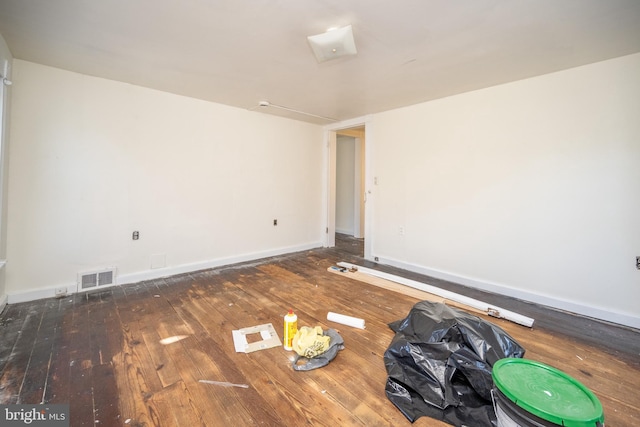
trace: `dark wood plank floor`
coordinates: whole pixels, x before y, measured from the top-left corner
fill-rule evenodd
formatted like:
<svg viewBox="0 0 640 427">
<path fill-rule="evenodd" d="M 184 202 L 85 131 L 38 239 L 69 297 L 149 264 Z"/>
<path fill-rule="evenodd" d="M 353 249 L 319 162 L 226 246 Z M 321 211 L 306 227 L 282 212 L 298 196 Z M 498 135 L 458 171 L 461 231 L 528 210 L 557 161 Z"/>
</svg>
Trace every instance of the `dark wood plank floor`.
<svg viewBox="0 0 640 427">
<path fill-rule="evenodd" d="M 637 329 L 627 327 L 582 316 L 493 293 L 483 291 L 458 284 L 411 272 L 363 260 L 364 253 L 363 240 L 347 236 L 343 234 L 336 234 L 336 246 L 335 250 L 343 260 L 351 259 L 353 263 L 383 271 L 428 284 L 514 311 L 535 319 L 536 328 L 542 328 L 550 332 L 570 336 L 585 344 L 598 346 L 609 353 L 614 357 L 626 359 L 628 363 L 640 368 L 640 340 Z"/>
<path fill-rule="evenodd" d="M 337 248 L 313 250 L 264 260 L 55 299 L 9 305 L 0 316 L 0 403 L 70 403 L 72 426 L 321 425 L 406 426 L 411 425 L 386 398 L 384 392 L 386 377 L 382 356 L 393 336 L 386 324 L 405 316 L 417 299 L 329 273 L 325 269 L 341 260 L 381 269 L 472 296 L 537 318 L 533 330 L 497 319 L 488 319 L 506 330 L 527 349 L 526 357 L 559 367 L 592 389 L 604 404 L 607 426 L 640 426 L 640 331 L 554 310 L 365 262 L 362 257 L 362 241 L 339 235 Z M 292 354 L 279 347 L 246 354 L 234 352 L 231 330 L 272 322 L 281 336 L 282 318 L 290 306 L 297 311 L 300 325 L 334 327 L 343 335 L 346 348 L 325 368 L 307 372 L 294 372 L 289 365 Z M 362 331 L 326 321 L 328 310 L 365 318 L 368 327 Z M 424 417 L 414 424 L 420 426 L 442 426 L 446 425 Z M 249 388 L 200 383 L 199 379 L 245 385 Z M 183 338 L 171 344 L 162 344 L 160 340 L 171 337 Z"/>
</svg>

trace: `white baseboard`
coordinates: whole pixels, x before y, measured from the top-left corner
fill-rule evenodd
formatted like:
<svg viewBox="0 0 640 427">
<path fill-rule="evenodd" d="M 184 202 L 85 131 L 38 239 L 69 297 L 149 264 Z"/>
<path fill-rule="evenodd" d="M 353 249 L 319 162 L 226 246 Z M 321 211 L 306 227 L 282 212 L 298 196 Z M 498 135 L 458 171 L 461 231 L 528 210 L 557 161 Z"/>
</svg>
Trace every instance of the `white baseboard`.
<svg viewBox="0 0 640 427">
<path fill-rule="evenodd" d="M 30 291 L 22 292 L 11 293 L 7 295 L 9 304 L 21 303 L 40 299 L 54 297 L 56 288 L 61 287 L 65 285 L 59 285 L 52 287 L 46 287 L 35 289 Z M 67 285 L 67 290 L 73 290 L 73 292 L 68 292 L 68 294 L 75 293 L 76 286 L 78 285 L 74 282 Z"/>
<path fill-rule="evenodd" d="M 217 259 L 180 265 L 172 267 L 168 267 L 127 274 L 119 275 L 117 279 L 118 285 L 134 283 L 182 274 L 202 270 L 214 268 L 238 263 L 250 261 L 302 251 L 322 247 L 322 242 L 314 242 L 303 245 L 293 246 L 273 249 Z"/>
<path fill-rule="evenodd" d="M 4 309 L 8 302 L 8 296 L 3 294 L 3 295 L 0 296 L 0 314 L 2 313 Z"/>
<path fill-rule="evenodd" d="M 350 236 L 353 236 L 354 234 L 354 230 L 352 229 L 342 229 L 336 228 L 335 231 L 336 233 L 343 234 Z"/>
<path fill-rule="evenodd" d="M 582 304 L 580 304 L 567 300 L 517 289 L 504 285 L 467 277 L 444 271 L 429 268 L 388 258 L 379 257 L 377 262 L 417 273 L 482 290 L 507 296 L 570 312 L 605 321 L 640 329 L 640 317 L 617 312 Z"/>
<path fill-rule="evenodd" d="M 265 251 L 255 252 L 234 256 L 186 264 L 170 267 L 148 270 L 120 275 L 116 277 L 116 284 L 121 285 L 156 279 L 181 274 L 202 270 L 249 261 L 254 261 L 260 259 L 323 247 L 321 242 L 312 242 L 306 244 L 273 249 Z M 29 291 L 23 292 L 12 293 L 5 296 L 6 303 L 12 304 L 46 298 L 54 297 L 56 289 L 66 286 L 63 283 L 58 285 L 45 287 Z M 77 287 L 77 283 L 73 282 L 66 285 L 67 289 L 67 295 L 76 293 Z"/>
</svg>

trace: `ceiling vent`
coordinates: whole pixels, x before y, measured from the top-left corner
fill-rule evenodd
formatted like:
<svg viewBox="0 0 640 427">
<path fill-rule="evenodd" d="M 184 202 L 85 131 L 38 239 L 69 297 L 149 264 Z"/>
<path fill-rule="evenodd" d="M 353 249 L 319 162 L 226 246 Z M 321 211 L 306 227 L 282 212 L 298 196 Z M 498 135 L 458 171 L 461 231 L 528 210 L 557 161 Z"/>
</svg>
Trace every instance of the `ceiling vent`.
<svg viewBox="0 0 640 427">
<path fill-rule="evenodd" d="M 109 268 L 109 269 L 87 272 L 78 273 L 78 286 L 77 291 L 80 292 L 90 290 L 94 288 L 112 286 L 116 284 L 115 278 L 116 276 L 116 268 Z"/>
</svg>

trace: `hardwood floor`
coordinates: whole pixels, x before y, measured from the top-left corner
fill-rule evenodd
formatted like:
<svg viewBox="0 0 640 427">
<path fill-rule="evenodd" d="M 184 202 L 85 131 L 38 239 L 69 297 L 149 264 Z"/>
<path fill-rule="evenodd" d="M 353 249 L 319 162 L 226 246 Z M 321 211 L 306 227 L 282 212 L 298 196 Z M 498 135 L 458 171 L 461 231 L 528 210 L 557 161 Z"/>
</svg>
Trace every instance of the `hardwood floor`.
<svg viewBox="0 0 640 427">
<path fill-rule="evenodd" d="M 362 241 L 341 237 L 336 248 L 315 250 L 254 262 L 53 299 L 9 305 L 0 316 L 0 403 L 70 403 L 71 426 L 79 426 L 318 425 L 407 426 L 411 425 L 384 395 L 386 375 L 382 357 L 394 334 L 386 325 L 405 316 L 418 299 L 326 272 L 327 268 L 340 260 L 382 269 L 361 259 Z M 640 426 L 640 332 L 485 293 L 508 308 L 537 318 L 533 330 L 500 319 L 486 318 L 509 332 L 527 351 L 525 357 L 556 366 L 591 388 L 604 406 L 607 426 Z M 282 319 L 289 307 L 297 312 L 299 325 L 333 327 L 344 337 L 345 347 L 327 367 L 307 372 L 296 372 L 290 366 L 292 354 L 278 347 L 247 354 L 235 352 L 231 330 L 272 322 L 282 339 Z M 364 331 L 326 321 L 328 310 L 366 319 Z M 417 426 L 446 426 L 437 420 L 422 418 L 413 423 Z M 468 288 L 429 279 L 432 284 L 472 293 Z M 200 383 L 200 379 L 249 386 L 245 387 Z M 427 279 L 407 272 L 399 272 L 408 278 Z M 174 343 L 160 343 L 169 337 L 178 337 Z"/>
</svg>

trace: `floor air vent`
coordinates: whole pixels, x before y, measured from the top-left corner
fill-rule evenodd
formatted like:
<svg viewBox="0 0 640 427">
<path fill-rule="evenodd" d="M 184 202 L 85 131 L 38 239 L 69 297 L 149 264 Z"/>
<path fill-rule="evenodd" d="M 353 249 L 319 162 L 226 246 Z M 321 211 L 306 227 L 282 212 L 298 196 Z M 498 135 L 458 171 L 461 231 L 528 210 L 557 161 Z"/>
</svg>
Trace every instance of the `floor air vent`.
<svg viewBox="0 0 640 427">
<path fill-rule="evenodd" d="M 115 278 L 116 272 L 115 268 L 111 268 L 113 269 L 108 269 L 97 271 L 78 273 L 78 292 L 89 290 L 94 288 L 107 286 L 111 286 L 115 285 Z"/>
</svg>

